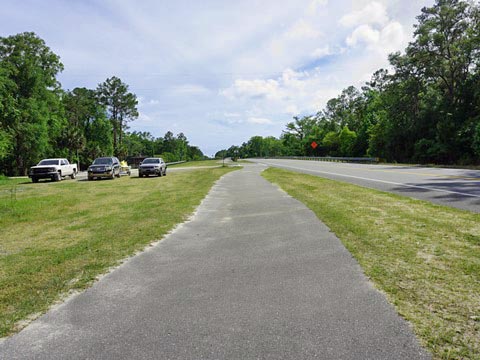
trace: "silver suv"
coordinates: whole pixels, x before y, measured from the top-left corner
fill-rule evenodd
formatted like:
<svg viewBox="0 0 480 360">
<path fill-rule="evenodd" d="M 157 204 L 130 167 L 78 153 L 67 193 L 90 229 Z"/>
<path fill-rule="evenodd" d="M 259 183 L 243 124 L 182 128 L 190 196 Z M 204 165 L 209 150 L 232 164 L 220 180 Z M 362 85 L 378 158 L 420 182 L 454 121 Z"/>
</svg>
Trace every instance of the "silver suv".
<svg viewBox="0 0 480 360">
<path fill-rule="evenodd" d="M 167 167 L 166 164 L 162 158 L 145 158 L 140 165 L 138 171 L 140 177 L 152 175 L 161 176 L 165 176 L 167 171 Z"/>
</svg>

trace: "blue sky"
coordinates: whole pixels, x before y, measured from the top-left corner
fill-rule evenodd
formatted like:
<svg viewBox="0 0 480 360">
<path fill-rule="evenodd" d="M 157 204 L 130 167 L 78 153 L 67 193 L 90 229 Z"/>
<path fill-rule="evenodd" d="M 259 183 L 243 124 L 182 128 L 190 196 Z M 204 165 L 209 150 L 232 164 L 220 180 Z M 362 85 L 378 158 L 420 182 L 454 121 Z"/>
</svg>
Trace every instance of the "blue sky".
<svg viewBox="0 0 480 360">
<path fill-rule="evenodd" d="M 60 57 L 66 69 L 58 78 L 66 90 L 78 87 L 96 88 L 97 84 L 114 75 L 120 77 L 139 98 L 139 118 L 130 124 L 131 130 L 148 131 L 157 137 L 170 130 L 175 133 L 183 132 L 193 145 L 198 145 L 207 156 L 233 144 L 238 145 L 255 135 L 278 137 L 294 115 L 315 113 L 323 108 L 327 101 L 349 85 L 361 86 L 375 70 L 388 66 L 387 56 L 390 52 L 403 50 L 412 37 L 413 25 L 423 6 L 431 6 L 434 0 L 316 0 L 170 1 L 138 0 L 82 1 L 2 0 L 0 37 L 33 30 Z"/>
</svg>

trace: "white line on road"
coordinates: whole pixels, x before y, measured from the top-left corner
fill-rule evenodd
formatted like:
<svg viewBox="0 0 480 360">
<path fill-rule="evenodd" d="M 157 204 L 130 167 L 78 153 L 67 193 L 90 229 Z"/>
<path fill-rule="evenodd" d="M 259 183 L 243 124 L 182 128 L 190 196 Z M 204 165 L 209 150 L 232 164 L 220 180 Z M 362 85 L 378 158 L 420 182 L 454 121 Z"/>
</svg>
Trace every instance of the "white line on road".
<svg viewBox="0 0 480 360">
<path fill-rule="evenodd" d="M 299 170 L 312 172 L 333 175 L 337 176 L 357 179 L 362 180 L 371 181 L 401 186 L 413 188 L 417 188 L 426 190 L 442 192 L 467 196 L 471 197 L 480 198 L 480 195 L 476 195 L 472 194 L 453 191 L 435 188 L 423 186 L 406 184 L 376 179 L 362 177 L 331 172 L 327 172 L 323 171 L 308 169 L 286 165 L 279 165 L 264 163 L 260 163 L 268 166 L 276 166 L 289 168 Z"/>
</svg>

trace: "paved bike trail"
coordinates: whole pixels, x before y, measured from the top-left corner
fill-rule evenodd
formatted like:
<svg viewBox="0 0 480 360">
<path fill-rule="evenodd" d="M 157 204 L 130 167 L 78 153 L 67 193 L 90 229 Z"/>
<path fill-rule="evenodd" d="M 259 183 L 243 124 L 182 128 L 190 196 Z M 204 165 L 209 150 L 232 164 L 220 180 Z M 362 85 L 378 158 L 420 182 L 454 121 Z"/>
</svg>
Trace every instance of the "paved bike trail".
<svg viewBox="0 0 480 360">
<path fill-rule="evenodd" d="M 0 359 L 429 359 L 430 355 L 421 348 L 406 322 L 399 317 L 383 295 L 374 288 L 351 255 L 329 230 L 309 209 L 261 177 L 262 165 L 252 165 L 226 175 L 214 186 L 191 220 L 180 227 L 155 246 L 129 260 L 81 294 L 72 297 L 35 321 L 18 334 L 0 343 Z"/>
</svg>

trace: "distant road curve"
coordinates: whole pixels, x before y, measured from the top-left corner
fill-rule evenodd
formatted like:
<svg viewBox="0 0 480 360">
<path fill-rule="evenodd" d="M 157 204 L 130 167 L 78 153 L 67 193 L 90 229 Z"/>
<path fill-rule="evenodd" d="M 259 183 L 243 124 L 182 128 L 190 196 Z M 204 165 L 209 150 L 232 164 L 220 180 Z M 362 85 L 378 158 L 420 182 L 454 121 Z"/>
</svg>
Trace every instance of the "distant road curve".
<svg viewBox="0 0 480 360">
<path fill-rule="evenodd" d="M 351 183 L 366 187 L 394 193 L 419 199 L 430 201 L 434 203 L 453 207 L 474 212 L 480 213 L 480 170 L 432 168 L 413 166 L 374 165 L 324 162 L 300 160 L 270 159 L 248 159 L 251 161 L 268 166 L 277 167 L 327 178 Z"/>
</svg>

